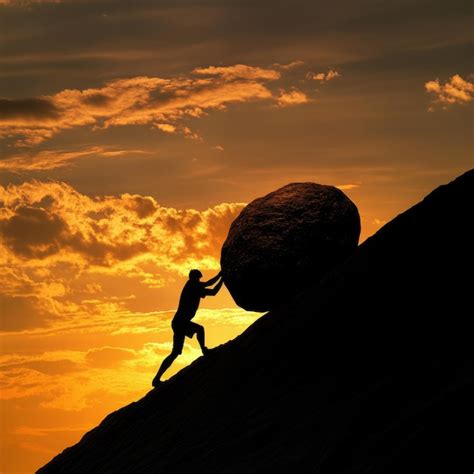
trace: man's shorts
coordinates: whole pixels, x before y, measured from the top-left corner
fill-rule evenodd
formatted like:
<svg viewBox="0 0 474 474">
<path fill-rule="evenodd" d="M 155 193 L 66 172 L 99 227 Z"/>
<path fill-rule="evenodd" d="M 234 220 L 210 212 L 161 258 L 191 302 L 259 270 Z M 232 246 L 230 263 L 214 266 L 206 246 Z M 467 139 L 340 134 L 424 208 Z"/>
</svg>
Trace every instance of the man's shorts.
<svg viewBox="0 0 474 474">
<path fill-rule="evenodd" d="M 181 355 L 184 344 L 185 336 L 191 338 L 203 327 L 196 323 L 190 321 L 185 324 L 173 325 L 173 329 L 174 333 L 173 338 L 173 352 L 176 352 Z"/>
</svg>

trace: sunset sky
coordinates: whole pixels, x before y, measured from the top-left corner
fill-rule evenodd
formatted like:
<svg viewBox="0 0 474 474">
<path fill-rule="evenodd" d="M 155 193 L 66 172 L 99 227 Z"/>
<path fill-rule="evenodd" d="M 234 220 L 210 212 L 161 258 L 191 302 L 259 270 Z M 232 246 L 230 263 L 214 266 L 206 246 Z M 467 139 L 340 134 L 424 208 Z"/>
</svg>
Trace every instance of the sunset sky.
<svg viewBox="0 0 474 474">
<path fill-rule="evenodd" d="M 31 473 L 115 410 L 147 393 L 159 364 L 171 347 L 170 321 L 189 269 L 200 268 L 206 279 L 218 272 L 220 250 L 229 226 L 246 203 L 290 182 L 309 181 L 338 186 L 355 202 L 361 215 L 363 240 L 436 187 L 472 167 L 472 101 L 474 94 L 472 59 L 472 3 L 467 1 L 378 0 L 300 1 L 178 0 L 168 1 L 80 0 L 33 1 L 0 0 L 0 235 L 1 397 L 0 473 Z M 204 299 L 195 321 L 205 324 L 209 347 L 222 344 L 240 333 L 260 315 L 239 309 L 225 289 L 217 297 Z M 186 341 L 185 351 L 168 373 L 168 377 L 200 355 L 196 339 Z"/>
</svg>

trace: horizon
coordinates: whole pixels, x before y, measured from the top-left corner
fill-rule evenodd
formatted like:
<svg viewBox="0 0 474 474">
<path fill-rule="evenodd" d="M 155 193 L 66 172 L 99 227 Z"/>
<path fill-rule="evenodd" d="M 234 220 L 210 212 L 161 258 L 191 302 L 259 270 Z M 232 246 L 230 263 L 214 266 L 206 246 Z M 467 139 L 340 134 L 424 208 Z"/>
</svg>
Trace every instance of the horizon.
<svg viewBox="0 0 474 474">
<path fill-rule="evenodd" d="M 173 339 L 170 324 L 190 268 L 199 268 L 207 280 L 219 271 L 220 250 L 230 225 L 247 203 L 292 182 L 314 182 L 338 187 L 357 205 L 362 224 L 360 243 L 439 186 L 448 183 L 472 167 L 472 109 L 474 73 L 470 59 L 472 13 L 467 2 L 402 1 L 382 4 L 374 0 L 328 4 L 320 2 L 184 2 L 172 4 L 139 0 L 132 7 L 124 1 L 92 0 L 0 0 L 0 90 L 0 261 L 3 291 L 0 296 L 2 363 L 0 472 L 7 474 L 33 472 L 96 425 L 109 413 L 151 391 L 151 382 Z M 238 308 L 225 287 L 217 297 L 204 299 L 194 321 L 204 324 L 209 348 L 235 338 L 261 315 Z M 182 354 L 166 374 L 167 379 L 201 355 L 196 339 L 187 339 Z"/>
</svg>

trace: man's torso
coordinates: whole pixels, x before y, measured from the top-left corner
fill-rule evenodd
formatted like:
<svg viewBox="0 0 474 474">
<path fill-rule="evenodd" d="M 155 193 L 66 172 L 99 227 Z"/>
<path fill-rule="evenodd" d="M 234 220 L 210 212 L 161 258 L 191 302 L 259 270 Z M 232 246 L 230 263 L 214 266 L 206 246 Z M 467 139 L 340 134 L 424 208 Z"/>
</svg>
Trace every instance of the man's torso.
<svg viewBox="0 0 474 474">
<path fill-rule="evenodd" d="M 177 311 L 173 319 L 173 325 L 189 322 L 194 316 L 199 306 L 200 300 L 201 298 L 205 297 L 205 289 L 202 283 L 198 281 L 193 281 L 189 280 L 185 285 L 181 293 L 181 294 Z"/>
</svg>

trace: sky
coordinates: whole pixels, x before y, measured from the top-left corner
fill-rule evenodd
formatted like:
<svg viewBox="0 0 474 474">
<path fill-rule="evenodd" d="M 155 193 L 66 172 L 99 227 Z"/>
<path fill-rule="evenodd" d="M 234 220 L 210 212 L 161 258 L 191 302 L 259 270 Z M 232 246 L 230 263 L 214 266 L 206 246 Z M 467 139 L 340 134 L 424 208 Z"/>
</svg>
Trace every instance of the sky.
<svg viewBox="0 0 474 474">
<path fill-rule="evenodd" d="M 358 207 L 362 224 L 361 242 L 437 186 L 472 168 L 472 102 L 474 95 L 472 56 L 472 7 L 470 1 L 378 0 L 295 1 L 183 0 L 166 1 L 82 0 L 30 1 L 0 0 L 0 367 L 0 473 L 31 473 L 100 422 L 108 413 L 146 394 L 159 364 L 171 347 L 170 322 L 189 269 L 199 267 L 207 279 L 219 271 L 220 250 L 230 225 L 246 203 L 291 182 L 311 181 L 340 187 Z M 210 348 L 236 337 L 261 315 L 238 308 L 225 288 L 216 298 L 205 298 L 195 320 L 205 325 Z M 196 341 L 187 339 L 184 352 L 167 373 L 169 377 L 200 355 Z"/>
</svg>

